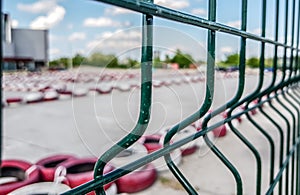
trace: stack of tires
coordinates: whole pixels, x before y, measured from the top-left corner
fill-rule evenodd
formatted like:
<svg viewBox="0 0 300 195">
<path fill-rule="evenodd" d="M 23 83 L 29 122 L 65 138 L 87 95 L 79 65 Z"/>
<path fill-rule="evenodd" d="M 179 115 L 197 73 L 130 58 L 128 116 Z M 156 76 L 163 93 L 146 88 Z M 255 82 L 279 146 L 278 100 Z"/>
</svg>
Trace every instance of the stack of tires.
<svg viewBox="0 0 300 195">
<path fill-rule="evenodd" d="M 69 190 L 94 179 L 94 166 L 97 161 L 97 157 L 79 158 L 72 155 L 60 154 L 58 155 L 52 155 L 41 159 L 34 164 L 20 160 L 4 160 L 1 166 L 2 171 L 2 175 L 0 178 L 0 195 L 17 195 L 40 194 L 59 194 Z M 113 182 L 104 185 L 104 189 L 108 195 L 114 195 L 118 193 L 132 193 L 139 192 L 151 186 L 156 180 L 157 176 L 157 172 L 153 164 L 149 164 L 124 176 Z M 105 174 L 112 171 L 117 167 L 124 165 L 138 158 L 147 153 L 147 149 L 142 144 L 137 144 L 128 149 L 125 150 L 109 163 L 105 166 L 104 173 Z M 94 191 L 87 194 L 90 195 L 95 195 Z"/>
</svg>

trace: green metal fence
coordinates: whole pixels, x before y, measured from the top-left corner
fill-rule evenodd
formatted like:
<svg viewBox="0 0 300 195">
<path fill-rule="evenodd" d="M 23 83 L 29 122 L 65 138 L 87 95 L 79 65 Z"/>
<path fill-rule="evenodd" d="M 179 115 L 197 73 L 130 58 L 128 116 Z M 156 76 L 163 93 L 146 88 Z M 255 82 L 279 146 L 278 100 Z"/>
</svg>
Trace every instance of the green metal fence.
<svg viewBox="0 0 300 195">
<path fill-rule="evenodd" d="M 216 22 L 216 0 L 209 0 L 209 7 L 208 20 L 154 4 L 152 0 L 97 0 L 97 1 L 125 8 L 141 13 L 142 17 L 142 40 L 140 108 L 138 122 L 129 134 L 112 147 L 101 156 L 95 166 L 93 180 L 63 194 L 84 194 L 94 190 L 99 194 L 105 194 L 103 186 L 108 183 L 117 179 L 160 157 L 164 156 L 169 169 L 189 194 L 197 194 L 197 192 L 177 166 L 173 162 L 170 156 L 170 152 L 200 137 L 204 137 L 206 143 L 214 154 L 224 163 L 234 176 L 236 184 L 236 194 L 243 194 L 243 181 L 238 170 L 234 166 L 207 136 L 208 132 L 227 122 L 231 130 L 248 148 L 254 155 L 257 167 L 256 171 L 256 194 L 273 194 L 274 188 L 278 186 L 278 194 L 300 194 L 300 115 L 300 91 L 299 84 L 300 77 L 299 50 L 300 1 L 296 4 L 296 0 L 292 0 L 293 6 L 289 11 L 289 0 L 283 1 L 276 0 L 274 13 L 275 27 L 274 39 L 266 39 L 266 16 L 267 0 L 262 0 L 261 37 L 247 32 L 247 0 L 241 0 L 241 29 L 233 28 Z M 207 57 L 205 101 L 197 111 L 175 125 L 171 129 L 165 137 L 163 148 L 144 157 L 128 164 L 107 174 L 103 174 L 104 166 L 118 154 L 122 151 L 135 143 L 146 131 L 150 116 L 152 88 L 153 28 L 154 17 L 158 17 L 206 29 L 208 34 L 207 43 Z M 228 34 L 240 37 L 239 81 L 239 85 L 234 97 L 222 106 L 209 113 L 208 112 L 214 100 L 215 52 L 216 37 L 219 31 Z M 242 133 L 239 129 L 232 124 L 232 120 L 246 114 L 247 119 L 255 126 L 268 141 L 270 148 L 269 188 L 266 192 L 261 190 L 262 182 L 262 169 L 261 155 L 257 149 Z M 242 98 L 245 82 L 246 40 L 253 40 L 260 43 L 260 60 L 258 85 L 250 94 Z M 279 143 L 275 143 L 269 132 L 257 123 L 249 113 L 252 109 L 259 109 L 262 115 L 275 126 L 280 136 Z M 272 81 L 268 87 L 263 90 L 265 61 L 265 44 L 272 44 L 274 49 Z M 188 137 L 171 144 L 170 141 L 175 134 L 199 119 L 203 119 L 202 130 Z M 285 28 L 284 43 L 278 42 L 279 20 L 283 15 L 285 21 Z M 280 124 L 262 107 L 265 103 L 269 105 L 272 110 L 285 121 L 286 127 Z M 208 126 L 210 119 L 229 109 L 227 118 L 221 121 Z M 282 69 L 278 68 L 278 48 L 283 48 L 284 52 Z M 288 18 L 288 13 L 292 13 L 292 23 L 290 35 L 292 39 L 291 44 L 287 45 L 289 33 Z M 279 144 L 279 162 L 275 161 L 275 147 Z M 284 116 L 277 106 L 278 104 L 288 112 L 290 116 Z M 234 112 L 240 106 L 246 104 L 244 112 Z M 285 13 L 278 14 L 280 6 L 285 6 Z M 283 73 L 281 79 L 277 84 L 279 70 Z M 254 107 L 249 105 L 255 100 L 259 101 Z M 277 162 L 280 168 L 275 169 Z M 295 39 L 298 44 L 294 45 Z M 290 58 L 287 57 L 290 51 Z"/>
</svg>

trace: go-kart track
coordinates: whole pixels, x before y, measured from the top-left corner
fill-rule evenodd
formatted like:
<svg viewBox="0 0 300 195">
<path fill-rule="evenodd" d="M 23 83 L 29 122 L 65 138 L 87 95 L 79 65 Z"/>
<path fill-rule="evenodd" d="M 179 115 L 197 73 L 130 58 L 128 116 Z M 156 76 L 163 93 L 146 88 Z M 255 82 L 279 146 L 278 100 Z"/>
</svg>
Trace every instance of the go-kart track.
<svg viewBox="0 0 300 195">
<path fill-rule="evenodd" d="M 4 159 L 19 159 L 34 163 L 45 157 L 58 154 L 68 154 L 81 158 L 87 157 L 92 158 L 98 157 L 118 140 L 133 128 L 138 117 L 140 77 L 139 70 L 106 70 L 90 68 L 85 68 L 68 71 L 33 73 L 4 74 L 3 87 L 4 99 L 2 103 L 4 115 L 4 136 L 3 153 Z M 195 70 L 153 70 L 153 100 L 150 123 L 145 135 L 165 135 L 166 129 L 193 113 L 201 104 L 205 95 L 205 72 L 199 72 Z M 231 194 L 235 192 L 235 184 L 232 175 L 207 147 L 201 138 L 190 145 L 180 149 L 174 157 L 178 159 L 179 167 L 201 194 Z M 247 177 L 249 182 L 244 184 L 245 194 L 254 194 L 255 186 L 255 159 L 248 150 L 228 129 L 222 137 L 211 132 L 210 137 L 217 146 L 237 167 L 243 177 Z M 136 194 L 183 194 L 182 188 L 169 172 L 162 161 L 154 163 L 149 167 L 155 167 L 158 173 L 149 173 L 151 179 L 145 187 L 151 187 Z M 216 72 L 213 110 L 233 97 L 238 85 L 237 73 Z M 254 143 L 262 154 L 263 170 L 268 169 L 269 165 L 267 158 L 269 149 L 267 141 L 261 137 L 260 133 L 242 116 L 241 121 L 236 120 L 234 124 L 250 141 Z M 255 89 L 258 79 L 257 72 L 253 70 L 247 70 L 245 95 Z M 252 113 L 254 119 L 267 128 L 268 126 L 260 114 Z M 135 149 L 146 155 L 152 145 L 146 145 L 146 140 L 140 140 L 138 144 L 144 144 L 146 149 Z M 117 181 L 117 187 L 124 186 L 119 192 L 127 193 L 136 192 Z M 263 175 L 263 190 L 268 186 L 268 174 L 266 170 Z M 264 86 L 268 86 L 272 75 L 266 72 Z M 212 122 L 220 121 L 226 114 L 215 117 Z M 278 137 L 277 132 L 269 130 L 276 141 Z M 200 121 L 194 125 L 195 132 L 199 127 Z M 162 144 L 159 136 L 155 144 Z M 189 151 L 189 155 L 184 154 L 185 149 Z M 129 151 L 130 155 L 134 156 L 135 152 Z M 71 181 L 67 181 L 63 184 L 69 185 Z M 129 163 L 128 159 L 120 162 Z M 274 119 L 279 118 L 275 114 Z M 151 139 L 149 143 L 154 143 Z"/>
</svg>

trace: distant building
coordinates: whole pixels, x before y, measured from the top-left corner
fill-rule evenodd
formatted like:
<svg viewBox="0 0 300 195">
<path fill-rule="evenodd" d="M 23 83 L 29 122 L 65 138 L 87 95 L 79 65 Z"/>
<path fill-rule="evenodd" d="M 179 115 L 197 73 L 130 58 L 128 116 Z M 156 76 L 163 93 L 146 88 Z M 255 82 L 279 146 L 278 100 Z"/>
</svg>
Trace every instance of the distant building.
<svg viewBox="0 0 300 195">
<path fill-rule="evenodd" d="M 48 66 L 48 30 L 39 30 L 27 29 L 11 28 L 11 22 L 9 14 L 2 14 L 3 34 L 2 45 L 3 43 L 3 70 L 37 70 L 43 67 Z"/>
</svg>

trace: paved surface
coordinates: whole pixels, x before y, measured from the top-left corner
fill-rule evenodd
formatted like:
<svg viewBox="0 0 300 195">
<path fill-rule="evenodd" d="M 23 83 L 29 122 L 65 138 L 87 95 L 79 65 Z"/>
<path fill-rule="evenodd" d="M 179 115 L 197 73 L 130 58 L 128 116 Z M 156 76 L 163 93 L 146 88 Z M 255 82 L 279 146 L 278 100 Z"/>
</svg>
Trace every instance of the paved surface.
<svg viewBox="0 0 300 195">
<path fill-rule="evenodd" d="M 100 156 L 104 151 L 128 132 L 134 125 L 138 115 L 139 89 L 135 88 L 127 92 L 114 91 L 108 95 L 96 95 L 92 93 L 85 97 L 35 104 L 17 106 L 4 109 L 4 159 L 12 158 L 23 159 L 34 162 L 41 158 L 51 154 L 64 153 L 69 153 L 81 156 Z M 153 95 L 152 117 L 146 134 L 153 134 L 163 127 L 171 125 L 183 119 L 197 109 L 202 102 L 205 92 L 203 82 L 193 83 L 188 84 L 172 85 L 168 87 L 154 88 Z M 203 147 L 195 154 L 184 158 L 180 167 L 201 194 L 235 194 L 235 184 L 232 175 L 216 157 L 207 148 Z M 243 178 L 247 178 L 247 183 L 244 184 L 245 194 L 254 194 L 255 185 L 254 181 L 256 166 L 253 156 L 233 134 L 229 132 L 227 136 L 216 140 L 216 144 L 221 150 L 237 167 Z M 262 154 L 264 175 L 264 190 L 268 181 L 268 163 L 267 159 L 269 148 L 265 138 L 251 125 L 245 121 L 238 126 L 242 133 L 255 143 Z M 169 172 L 160 174 L 160 178 L 154 186 L 139 194 L 184 194 Z M 215 102 L 212 108 L 216 108 L 233 97 L 237 84 L 237 78 L 220 79 L 216 79 Z M 249 75 L 247 79 L 245 91 L 249 92 L 255 89 L 257 81 L 257 75 Z M 254 118 L 266 127 L 270 126 L 258 113 Z M 272 126 L 272 136 L 277 141 L 278 135 Z M 265 87 L 270 81 L 270 75 L 266 74 Z M 162 78 L 164 74 L 160 72 L 158 76 Z M 274 115 L 275 120 L 279 117 Z"/>
</svg>

